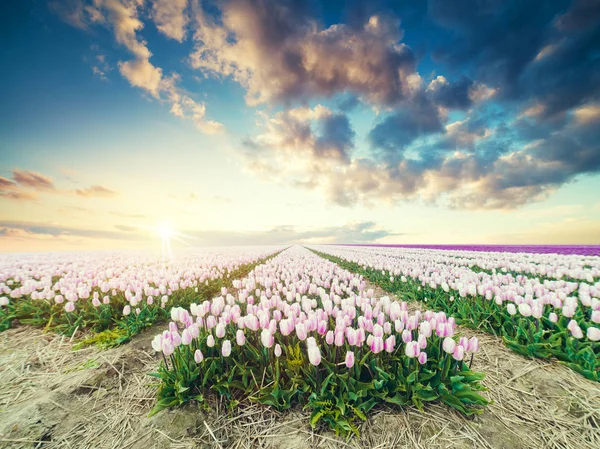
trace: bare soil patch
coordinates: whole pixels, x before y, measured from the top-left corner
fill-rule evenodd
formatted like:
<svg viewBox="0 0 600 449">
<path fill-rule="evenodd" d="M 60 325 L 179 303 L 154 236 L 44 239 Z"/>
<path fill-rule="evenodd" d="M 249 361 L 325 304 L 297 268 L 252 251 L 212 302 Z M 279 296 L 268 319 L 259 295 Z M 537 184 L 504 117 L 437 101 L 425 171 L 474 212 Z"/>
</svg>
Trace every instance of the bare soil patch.
<svg viewBox="0 0 600 449">
<path fill-rule="evenodd" d="M 474 359 L 473 368 L 487 373 L 484 383 L 489 390 L 483 394 L 494 401 L 481 416 L 466 418 L 441 404 L 430 404 L 423 413 L 411 407 L 402 409 L 378 408 L 361 427 L 361 439 L 342 440 L 330 432 L 313 433 L 308 424 L 308 415 L 299 410 L 280 413 L 256 404 L 247 404 L 229 412 L 224 401 L 213 398 L 208 412 L 193 404 L 146 417 L 155 402 L 155 379 L 146 374 L 158 368 L 159 359 L 149 345 L 157 329 L 149 329 L 122 347 L 102 351 L 95 348 L 72 351 L 73 343 L 67 338 L 28 327 L 19 327 L 0 334 L 0 448 L 129 448 L 140 449 L 163 448 L 275 448 L 279 449 L 346 448 L 489 448 L 493 449 L 548 448 L 596 449 L 600 447 L 600 385 L 587 380 L 556 362 L 525 359 L 506 348 L 498 338 L 468 329 L 463 330 L 465 335 L 477 335 L 481 341 L 481 350 Z M 377 296 L 392 296 L 371 285 Z"/>
</svg>

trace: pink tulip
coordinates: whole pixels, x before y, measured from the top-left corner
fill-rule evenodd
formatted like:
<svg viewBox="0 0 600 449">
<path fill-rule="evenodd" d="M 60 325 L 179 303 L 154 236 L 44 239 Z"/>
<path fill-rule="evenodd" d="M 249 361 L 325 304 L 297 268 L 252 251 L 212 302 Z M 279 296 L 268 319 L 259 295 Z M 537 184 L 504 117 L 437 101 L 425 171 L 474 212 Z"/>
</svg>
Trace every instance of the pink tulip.
<svg viewBox="0 0 600 449">
<path fill-rule="evenodd" d="M 396 340 L 394 335 L 390 335 L 384 342 L 384 348 L 386 352 L 391 353 L 393 352 L 395 348 Z"/>
<path fill-rule="evenodd" d="M 280 345 L 278 344 L 276 344 L 274 350 L 274 354 L 276 357 L 280 357 L 282 353 L 282 350 Z"/>
<path fill-rule="evenodd" d="M 346 354 L 345 361 L 346 367 L 349 369 L 353 367 L 355 362 L 355 357 L 354 352 L 350 351 L 349 350 Z"/>
<path fill-rule="evenodd" d="M 225 325 L 222 323 L 218 323 L 220 324 L 217 324 L 215 332 L 217 338 L 222 338 L 224 337 L 226 332 L 225 329 Z"/>
<path fill-rule="evenodd" d="M 265 348 L 270 348 L 273 346 L 274 342 L 274 338 L 273 336 L 268 329 L 263 329 L 261 333 L 261 342 Z"/>
<path fill-rule="evenodd" d="M 344 345 L 344 332 L 342 331 L 336 331 L 334 334 L 334 342 L 335 346 L 340 347 Z"/>
<path fill-rule="evenodd" d="M 413 358 L 418 356 L 420 351 L 418 345 L 419 344 L 415 341 L 411 341 L 406 344 L 405 351 L 405 355 L 410 358 Z"/>
<path fill-rule="evenodd" d="M 201 350 L 197 349 L 194 354 L 194 359 L 196 363 L 201 363 L 204 359 L 203 352 L 202 354 Z"/>
<path fill-rule="evenodd" d="M 443 341 L 443 346 L 442 344 L 443 349 L 446 353 L 451 354 L 454 352 L 456 346 L 457 346 L 455 341 L 451 338 L 450 337 L 446 337 Z"/>
<path fill-rule="evenodd" d="M 600 329 L 599 329 L 595 327 L 589 327 L 587 330 L 587 338 L 591 341 L 600 341 Z"/>
<path fill-rule="evenodd" d="M 318 366 L 321 362 L 321 354 L 319 348 L 315 345 L 308 348 L 308 352 L 309 362 L 314 366 Z"/>
<path fill-rule="evenodd" d="M 222 353 L 223 357 L 229 357 L 230 354 L 232 349 L 230 340 L 224 340 L 222 344 Z"/>
<path fill-rule="evenodd" d="M 325 338 L 326 342 L 328 345 L 332 345 L 334 342 L 334 332 L 330 330 L 331 331 L 328 331 Z"/>
<path fill-rule="evenodd" d="M 412 332 L 406 329 L 402 332 L 402 339 L 404 343 L 408 343 L 412 341 Z"/>
<path fill-rule="evenodd" d="M 424 365 L 427 361 L 428 357 L 426 352 L 421 352 L 418 357 L 418 360 L 421 365 Z"/>
<path fill-rule="evenodd" d="M 553 323 L 557 323 L 558 319 L 558 317 L 556 313 L 553 312 L 549 314 L 548 319 Z"/>
<path fill-rule="evenodd" d="M 479 342 L 477 338 L 477 337 L 474 336 L 469 339 L 467 350 L 468 348 L 468 351 L 473 353 L 478 352 L 479 348 Z"/>
<path fill-rule="evenodd" d="M 75 307 L 74 303 L 69 301 L 65 304 L 64 309 L 67 313 L 70 313 L 74 311 Z M 125 306 L 125 308 L 129 308 L 129 306 Z M 125 310 L 124 311 L 125 313 Z"/>
<path fill-rule="evenodd" d="M 185 345 L 189 345 L 191 343 L 192 339 L 192 337 L 187 328 L 183 330 L 181 337 L 181 343 Z"/>
<path fill-rule="evenodd" d="M 238 329 L 236 333 L 236 342 L 239 346 L 243 346 L 245 344 L 246 340 L 245 335 L 243 330 L 239 329 Z"/>
<path fill-rule="evenodd" d="M 459 361 L 463 359 L 464 357 L 464 347 L 460 345 L 456 345 L 453 353 L 452 356 L 455 360 Z"/>
<path fill-rule="evenodd" d="M 304 324 L 300 323 L 299 323 L 295 325 L 296 334 L 299 340 L 304 341 L 307 337 L 307 332 L 305 327 Z"/>
<path fill-rule="evenodd" d="M 370 345 L 370 349 L 374 354 L 378 354 L 380 352 L 384 349 L 384 343 L 382 337 L 373 337 Z"/>
<path fill-rule="evenodd" d="M 215 346 L 215 340 L 212 334 L 209 334 L 206 341 L 207 346 L 212 348 L 213 347 Z"/>
<path fill-rule="evenodd" d="M 420 334 L 417 339 L 418 345 L 420 349 L 425 349 L 427 346 L 427 340 L 425 336 L 421 334 Z"/>
<path fill-rule="evenodd" d="M 175 348 L 171 340 L 169 339 L 163 339 L 162 344 L 162 351 L 164 355 L 168 357 L 169 356 L 173 353 Z"/>
</svg>

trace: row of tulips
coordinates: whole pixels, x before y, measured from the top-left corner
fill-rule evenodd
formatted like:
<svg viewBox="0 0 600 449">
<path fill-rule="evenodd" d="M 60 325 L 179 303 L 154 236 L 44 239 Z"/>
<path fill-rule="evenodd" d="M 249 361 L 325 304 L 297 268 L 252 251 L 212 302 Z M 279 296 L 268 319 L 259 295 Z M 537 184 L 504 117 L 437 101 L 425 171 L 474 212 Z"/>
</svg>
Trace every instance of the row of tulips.
<svg viewBox="0 0 600 449">
<path fill-rule="evenodd" d="M 103 342 L 109 345 L 120 344 L 155 322 L 167 319 L 170 308 L 174 305 L 188 305 L 199 298 L 211 298 L 234 279 L 249 272 L 252 268 L 283 248 L 259 248 L 235 249 L 226 248 L 185 252 L 164 265 L 159 257 L 136 252 L 92 253 L 52 253 L 25 255 L 4 255 L 0 261 L 0 324 L 0 330 L 8 329 L 13 321 L 50 328 L 69 336 L 79 329 L 87 329 L 99 334 L 92 337 L 91 341 Z"/>
<path fill-rule="evenodd" d="M 405 259 L 393 256 L 403 249 L 341 247 L 321 246 L 313 248 L 320 254 L 352 271 L 361 274 L 387 291 L 396 293 L 410 300 L 418 300 L 437 310 L 442 310 L 458 319 L 461 324 L 502 336 L 507 346 L 523 355 L 544 358 L 555 357 L 590 380 L 600 381 L 600 282 L 593 285 L 559 280 L 552 281 L 509 274 L 475 272 L 467 268 L 449 267 L 434 259 L 422 264 L 408 264 Z"/>
<path fill-rule="evenodd" d="M 169 327 L 153 339 L 152 346 L 164 358 L 158 372 L 151 374 L 161 380 L 157 403 L 152 413 L 193 400 L 206 404 L 205 395 L 211 392 L 226 397 L 232 406 L 243 400 L 253 400 L 283 410 L 298 404 L 310 410 L 312 427 L 325 424 L 340 434 L 358 433 L 358 424 L 378 404 L 397 406 L 413 404 L 420 408 L 428 401 L 441 401 L 465 414 L 479 413 L 488 401 L 478 393 L 483 374 L 471 371 L 470 364 L 479 347 L 477 339 L 456 336 L 456 321 L 442 312 L 409 313 L 407 304 L 392 301 L 387 297 L 375 298 L 372 290 L 367 290 L 364 279 L 300 247 L 293 247 L 255 268 L 246 278 L 234 282 L 237 291 L 185 308 L 172 308 Z"/>
</svg>

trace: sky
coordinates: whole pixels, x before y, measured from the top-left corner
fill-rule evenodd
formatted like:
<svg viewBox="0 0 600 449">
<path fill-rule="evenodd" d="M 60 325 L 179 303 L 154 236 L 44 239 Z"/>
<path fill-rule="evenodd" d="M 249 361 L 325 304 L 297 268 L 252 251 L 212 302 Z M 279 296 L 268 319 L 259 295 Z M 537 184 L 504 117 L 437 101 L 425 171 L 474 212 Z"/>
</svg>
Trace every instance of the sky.
<svg viewBox="0 0 600 449">
<path fill-rule="evenodd" d="M 2 3 L 0 17 L 0 251 L 28 251 L 154 248 L 161 245 L 156 229 L 173 229 L 184 235 L 180 246 L 340 243 L 600 244 L 600 3 L 596 0 L 555 1 L 471 0 L 346 1 L 340 0 L 26 0 Z"/>
</svg>

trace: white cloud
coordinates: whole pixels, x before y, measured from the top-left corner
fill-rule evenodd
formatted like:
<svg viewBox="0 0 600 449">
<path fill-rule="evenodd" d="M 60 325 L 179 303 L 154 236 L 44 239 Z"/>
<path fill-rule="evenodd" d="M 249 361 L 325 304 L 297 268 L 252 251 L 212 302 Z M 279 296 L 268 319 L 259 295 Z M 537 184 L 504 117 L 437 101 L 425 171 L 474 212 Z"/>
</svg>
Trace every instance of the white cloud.
<svg viewBox="0 0 600 449">
<path fill-rule="evenodd" d="M 181 42 L 185 39 L 186 29 L 189 19 L 185 11 L 187 6 L 187 0 L 154 0 L 152 8 L 152 16 L 159 31 L 168 37 Z"/>
</svg>

